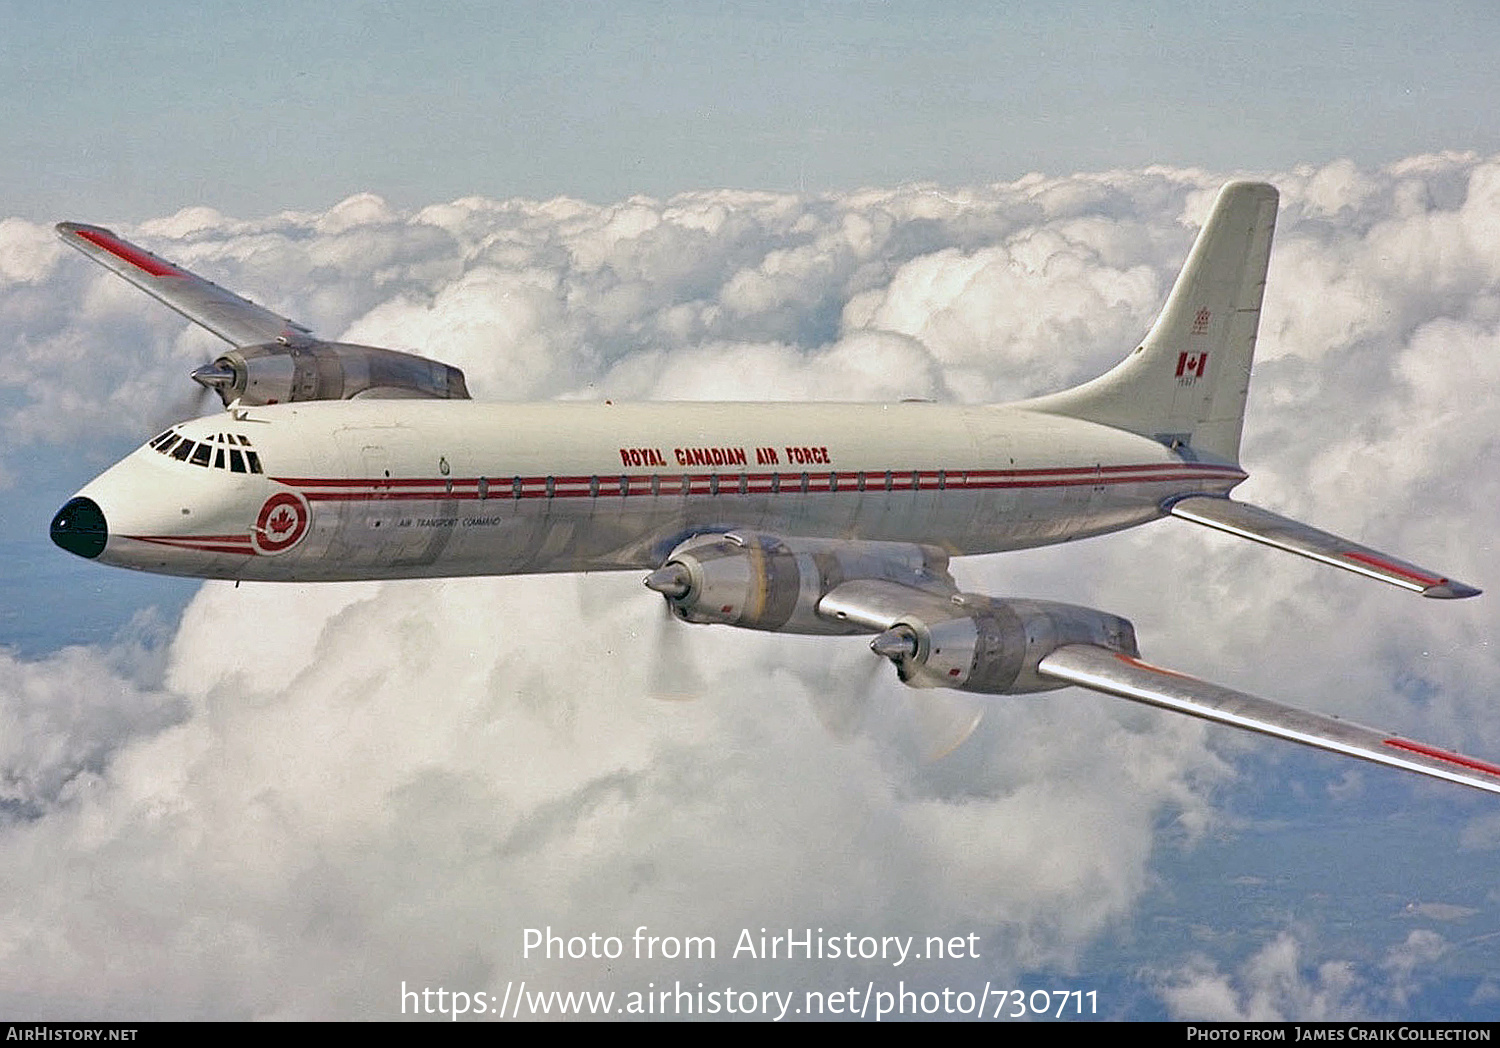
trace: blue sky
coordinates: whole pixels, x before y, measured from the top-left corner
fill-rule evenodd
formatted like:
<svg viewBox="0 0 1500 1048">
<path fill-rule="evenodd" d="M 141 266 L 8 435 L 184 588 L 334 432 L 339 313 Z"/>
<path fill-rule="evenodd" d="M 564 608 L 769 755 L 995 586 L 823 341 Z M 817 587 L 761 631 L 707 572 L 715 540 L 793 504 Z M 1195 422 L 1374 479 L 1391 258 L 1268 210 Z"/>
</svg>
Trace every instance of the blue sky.
<svg viewBox="0 0 1500 1048">
<path fill-rule="evenodd" d="M 646 702 L 659 610 L 634 578 L 492 580 L 357 587 L 226 587 L 107 571 L 54 550 L 44 526 L 62 500 L 189 402 L 187 374 L 217 343 L 52 239 L 56 219 L 100 221 L 333 337 L 422 350 L 464 366 L 479 397 L 813 395 L 1008 400 L 1087 378 L 1112 362 L 1150 322 L 1217 182 L 1245 173 L 1276 178 L 1284 197 L 1246 440 L 1248 498 L 1491 589 L 1461 606 L 1423 601 L 1168 522 L 1078 547 L 970 561 L 959 576 L 972 589 L 1089 603 L 1132 617 L 1152 658 L 1243 688 L 1495 757 L 1496 516 L 1493 397 L 1500 293 L 1500 130 L 1491 114 L 1500 19 L 1489 5 L 1417 6 L 818 4 L 85 5 L 57 11 L 6 2 L 0 115 L 0 456 L 0 865 L 7 883 L 4 1011 L 27 1017 L 384 1015 L 400 980 L 488 988 L 526 976 L 576 988 L 674 975 L 664 968 L 526 967 L 514 951 L 522 925 L 627 932 L 638 922 L 683 933 L 775 922 L 984 936 L 987 961 L 937 974 L 1099 990 L 1106 1016 L 1492 1017 L 1500 1003 L 1500 903 L 1491 876 L 1500 827 L 1489 799 L 1069 693 L 997 706 L 971 744 L 934 768 L 911 761 L 904 690 L 882 677 L 854 739 L 828 739 L 809 708 L 868 673 L 860 647 L 694 629 L 669 652 L 696 661 L 711 694 L 693 705 Z M 751 973 L 768 984 L 883 974 L 816 967 Z"/>
<path fill-rule="evenodd" d="M 329 205 L 356 191 L 373 191 L 405 207 L 472 194 L 545 198 L 565 194 L 600 202 L 698 187 L 825 190 L 929 180 L 960 184 L 1155 163 L 1264 171 L 1346 157 L 1365 163 L 1447 148 L 1500 149 L 1491 109 L 1500 18 L 1490 4 L 1366 4 L 1075 3 L 1052 5 L 945 3 L 523 3 L 187 5 L 149 1 L 132 5 L 77 4 L 58 11 L 8 1 L 0 57 L 0 92 L 16 102 L 0 114 L 0 194 L 13 213 L 41 221 L 88 207 L 99 219 L 139 219 L 200 203 L 240 216 Z"/>
</svg>

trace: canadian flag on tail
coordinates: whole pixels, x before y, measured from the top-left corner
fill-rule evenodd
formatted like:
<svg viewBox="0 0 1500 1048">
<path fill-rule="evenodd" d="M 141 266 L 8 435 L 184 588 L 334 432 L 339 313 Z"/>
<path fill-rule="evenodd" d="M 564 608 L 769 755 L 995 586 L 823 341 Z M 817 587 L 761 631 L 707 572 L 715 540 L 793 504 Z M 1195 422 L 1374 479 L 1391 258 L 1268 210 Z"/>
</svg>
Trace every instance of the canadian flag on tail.
<svg viewBox="0 0 1500 1048">
<path fill-rule="evenodd" d="M 1180 378 L 1189 377 L 1200 378 L 1204 375 L 1208 356 L 1208 352 L 1190 352 L 1184 351 L 1179 353 L 1179 357 L 1176 369 L 1176 376 Z"/>
</svg>

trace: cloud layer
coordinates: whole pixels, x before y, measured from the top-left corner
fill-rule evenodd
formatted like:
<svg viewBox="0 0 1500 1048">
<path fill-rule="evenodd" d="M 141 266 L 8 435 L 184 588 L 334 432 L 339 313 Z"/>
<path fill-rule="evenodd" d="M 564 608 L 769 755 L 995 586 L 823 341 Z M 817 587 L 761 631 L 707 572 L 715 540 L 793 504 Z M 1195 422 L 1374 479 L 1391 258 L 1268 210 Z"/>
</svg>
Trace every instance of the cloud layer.
<svg viewBox="0 0 1500 1048">
<path fill-rule="evenodd" d="M 976 738 L 938 765 L 917 761 L 906 693 L 856 641 L 805 640 L 668 624 L 634 577 L 565 577 L 311 587 L 204 585 L 171 636 L 0 661 L 0 818 L 2 1000 L 11 1014 L 62 1016 L 380 1017 L 398 1013 L 400 983 L 498 993 L 511 978 L 556 988 L 633 988 L 673 979 L 799 989 L 904 977 L 928 986 L 1074 971 L 1152 888 L 1163 843 L 1186 846 L 1224 825 L 1242 739 L 1077 692 L 995 703 Z M 1117 359 L 1150 323 L 1223 177 L 1202 171 L 1148 169 L 955 189 L 922 185 L 815 198 L 718 190 L 617 203 L 465 199 L 403 214 L 366 194 L 322 212 L 243 221 L 195 208 L 122 233 L 331 337 L 421 351 L 465 368 L 477 397 L 1009 400 L 1085 380 Z M 1343 163 L 1275 175 L 1283 197 L 1245 443 L 1247 498 L 1482 584 L 1496 579 L 1498 405 L 1488 392 L 1500 377 L 1500 159 L 1445 154 L 1366 171 Z M 1500 753 L 1489 598 L 1441 607 L 1172 522 L 1076 547 L 960 563 L 961 582 L 992 593 L 1072 599 L 1132 616 L 1150 656 L 1251 690 L 1481 752 Z M 0 222 L 0 481 L 13 484 L 43 463 L 134 442 L 192 399 L 185 372 L 217 351 L 214 341 L 25 222 Z M 1144 980 L 1172 1015 L 1329 1015 L 1403 1007 L 1393 986 L 1442 952 L 1406 924 L 1375 941 L 1359 984 L 1330 969 L 1274 1000 L 1252 987 L 1309 968 L 1286 929 L 1264 929 L 1260 952 L 1206 959 L 1185 949 Z M 725 956 L 743 927 L 980 937 L 983 960 L 898 970 L 863 962 L 755 964 Z M 716 964 L 544 962 L 521 957 L 523 928 L 628 936 L 637 927 L 718 940 Z M 1313 804 L 1347 814 L 1366 801 L 1331 757 L 1307 786 Z M 699 702 L 659 703 L 662 664 L 687 663 Z M 855 728 L 830 736 L 818 715 L 851 704 L 864 710 Z M 1464 839 L 1493 850 L 1482 825 Z"/>
</svg>

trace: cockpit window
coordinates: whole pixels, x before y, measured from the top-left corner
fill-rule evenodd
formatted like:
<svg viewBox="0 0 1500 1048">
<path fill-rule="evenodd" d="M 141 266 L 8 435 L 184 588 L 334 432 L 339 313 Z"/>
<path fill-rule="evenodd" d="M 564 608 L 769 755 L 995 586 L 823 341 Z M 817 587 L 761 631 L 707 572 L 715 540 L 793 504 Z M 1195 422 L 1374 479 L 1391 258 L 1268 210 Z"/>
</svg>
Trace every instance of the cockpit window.
<svg viewBox="0 0 1500 1048">
<path fill-rule="evenodd" d="M 250 439 L 243 434 L 225 433 L 211 434 L 199 443 L 189 439 L 172 429 L 157 436 L 147 446 L 178 461 L 188 461 L 195 465 L 239 473 L 264 474 L 259 456 L 251 447 Z"/>
</svg>

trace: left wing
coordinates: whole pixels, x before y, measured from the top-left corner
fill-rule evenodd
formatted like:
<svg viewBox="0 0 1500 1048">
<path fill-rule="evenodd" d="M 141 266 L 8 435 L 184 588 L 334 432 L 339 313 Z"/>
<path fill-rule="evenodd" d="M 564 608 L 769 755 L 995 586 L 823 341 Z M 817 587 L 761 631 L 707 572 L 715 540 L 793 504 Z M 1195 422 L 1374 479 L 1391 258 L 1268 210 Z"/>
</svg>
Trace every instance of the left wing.
<svg viewBox="0 0 1500 1048">
<path fill-rule="evenodd" d="M 1500 794 L 1500 766 L 1333 717 L 1311 713 L 1146 663 L 1134 657 L 1091 645 L 1065 645 L 1040 660 L 1038 672 L 1083 687 L 1162 708 Z"/>
<path fill-rule="evenodd" d="M 178 312 L 239 348 L 285 340 L 295 340 L 312 334 L 309 328 L 276 314 L 117 236 L 107 228 L 65 221 L 55 227 L 62 240 Z"/>
<path fill-rule="evenodd" d="M 315 339 L 307 327 L 264 308 L 130 242 L 102 227 L 65 221 L 55 226 L 60 239 L 235 347 L 193 371 L 191 377 L 203 387 L 216 391 L 226 407 L 362 397 L 427 397 L 439 399 L 467 399 L 469 395 L 462 370 L 412 353 Z"/>
</svg>

